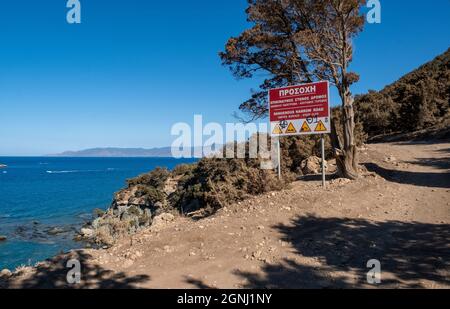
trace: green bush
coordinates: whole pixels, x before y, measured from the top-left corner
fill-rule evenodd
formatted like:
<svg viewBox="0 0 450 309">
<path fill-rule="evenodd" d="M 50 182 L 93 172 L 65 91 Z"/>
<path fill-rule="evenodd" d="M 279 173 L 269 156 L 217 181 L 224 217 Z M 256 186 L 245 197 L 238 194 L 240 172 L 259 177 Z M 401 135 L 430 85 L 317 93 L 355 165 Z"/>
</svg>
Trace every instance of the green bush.
<svg viewBox="0 0 450 309">
<path fill-rule="evenodd" d="M 355 99 L 356 114 L 359 121 L 363 124 L 365 132 L 371 137 L 393 133 L 408 133 L 425 129 L 438 125 L 450 115 L 450 107 L 449 103 L 450 99 L 450 49 L 443 54 L 426 64 L 406 75 L 394 83 L 386 87 L 379 92 L 371 91 L 367 94 L 358 96 Z"/>
<path fill-rule="evenodd" d="M 278 179 L 274 171 L 264 170 L 259 167 L 259 160 L 205 158 L 199 161 L 195 168 L 190 176 L 180 181 L 178 189 L 175 195 L 174 206 L 184 212 L 190 212 L 202 208 L 213 211 L 226 206 L 234 202 L 240 201 L 252 195 L 256 195 L 273 190 L 278 190 L 282 188 L 284 183 Z"/>
<path fill-rule="evenodd" d="M 139 185 L 156 188 L 162 188 L 169 177 L 171 173 L 165 168 L 161 168 L 159 167 L 149 173 L 141 175 L 135 178 L 127 180 L 128 186 L 131 187 Z"/>
<path fill-rule="evenodd" d="M 177 165 L 173 170 L 171 174 L 174 176 L 184 176 L 192 173 L 196 166 L 196 164 L 179 164 L 181 165 Z"/>
<path fill-rule="evenodd" d="M 152 205 L 153 205 L 159 202 L 160 203 L 164 203 L 165 199 L 165 195 L 161 188 L 156 188 L 151 186 L 147 186 L 139 184 L 138 186 L 137 184 L 136 197 L 140 198 L 144 197 L 147 202 L 147 204 Z"/>
</svg>

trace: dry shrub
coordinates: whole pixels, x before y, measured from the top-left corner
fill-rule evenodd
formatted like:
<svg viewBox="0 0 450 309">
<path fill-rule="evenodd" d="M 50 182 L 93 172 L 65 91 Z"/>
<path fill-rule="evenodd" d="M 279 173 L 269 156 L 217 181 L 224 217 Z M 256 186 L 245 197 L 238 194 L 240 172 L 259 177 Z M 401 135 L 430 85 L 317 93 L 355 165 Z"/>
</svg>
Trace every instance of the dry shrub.
<svg viewBox="0 0 450 309">
<path fill-rule="evenodd" d="M 142 185 L 148 187 L 152 187 L 157 189 L 162 188 L 169 177 L 171 173 L 165 168 L 161 168 L 159 167 L 148 173 L 138 176 L 138 177 L 127 180 L 128 186 L 131 187 L 139 185 Z"/>
<path fill-rule="evenodd" d="M 180 181 L 178 190 L 174 193 L 176 197 L 175 206 L 184 212 L 189 212 L 201 209 L 213 211 L 226 206 L 234 202 L 240 201 L 245 199 L 252 195 L 256 195 L 273 190 L 278 190 L 282 188 L 284 183 L 278 179 L 274 171 L 260 169 L 259 160 L 205 158 L 200 161 L 192 172 L 191 176 Z"/>
<path fill-rule="evenodd" d="M 122 220 L 118 217 L 106 216 L 100 227 L 99 226 L 96 230 L 95 240 L 97 244 L 113 245 L 115 242 L 115 240 L 122 236 L 129 234 L 131 221 L 126 220 Z"/>
</svg>

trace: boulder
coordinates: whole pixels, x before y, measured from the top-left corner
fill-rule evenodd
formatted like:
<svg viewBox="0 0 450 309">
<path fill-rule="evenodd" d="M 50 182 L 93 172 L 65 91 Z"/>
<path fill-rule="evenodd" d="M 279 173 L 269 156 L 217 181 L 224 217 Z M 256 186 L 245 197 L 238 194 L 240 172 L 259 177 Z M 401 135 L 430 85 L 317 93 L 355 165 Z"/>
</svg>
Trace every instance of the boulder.
<svg viewBox="0 0 450 309">
<path fill-rule="evenodd" d="M 95 219 L 91 224 L 91 228 L 95 230 L 99 228 L 101 224 L 102 220 L 102 219 L 106 214 L 101 217 Z"/>
<path fill-rule="evenodd" d="M 149 208 L 136 205 L 123 205 L 119 206 L 114 202 L 110 209 L 102 216 L 95 219 L 91 223 L 80 230 L 79 237 L 84 240 L 100 244 L 113 245 L 116 239 L 122 236 L 134 234 L 142 228 L 151 226 L 152 220 L 152 212 Z"/>
<path fill-rule="evenodd" d="M 6 168 L 7 166 L 8 165 L 0 164 L 0 170 L 2 168 Z"/>
<path fill-rule="evenodd" d="M 0 235 L 0 242 L 3 242 L 7 240 L 7 237 L 2 235 Z"/>
<path fill-rule="evenodd" d="M 115 243 L 116 239 L 115 235 L 113 234 L 112 227 L 107 225 L 102 225 L 96 232 L 96 237 L 95 241 L 100 244 L 107 245 L 112 245 Z"/>
<path fill-rule="evenodd" d="M 11 271 L 8 269 L 4 269 L 0 271 L 0 278 L 4 279 L 8 279 L 9 278 L 13 275 Z"/>
<path fill-rule="evenodd" d="M 78 237 L 92 243 L 112 245 L 119 237 L 134 234 L 140 230 L 154 225 L 159 227 L 163 226 L 168 222 L 173 221 L 175 217 L 171 214 L 167 213 L 163 213 L 167 205 L 167 199 L 176 189 L 179 180 L 173 179 L 169 179 L 162 188 L 157 189 L 144 182 L 129 183 L 129 187 L 117 192 L 111 205 L 104 213 L 97 211 L 98 217 L 93 220 L 90 224 L 85 226 L 80 232 Z M 153 219 L 154 215 L 162 213 L 162 214 Z"/>
<path fill-rule="evenodd" d="M 80 231 L 81 236 L 85 238 L 93 238 L 95 235 L 95 231 L 94 229 L 86 228 L 82 228 Z"/>
<path fill-rule="evenodd" d="M 301 169 L 304 175 L 316 175 L 321 173 L 322 169 L 322 159 L 318 157 L 314 156 L 312 156 L 307 159 L 301 162 Z M 327 163 L 325 160 L 325 169 L 327 169 Z"/>
</svg>

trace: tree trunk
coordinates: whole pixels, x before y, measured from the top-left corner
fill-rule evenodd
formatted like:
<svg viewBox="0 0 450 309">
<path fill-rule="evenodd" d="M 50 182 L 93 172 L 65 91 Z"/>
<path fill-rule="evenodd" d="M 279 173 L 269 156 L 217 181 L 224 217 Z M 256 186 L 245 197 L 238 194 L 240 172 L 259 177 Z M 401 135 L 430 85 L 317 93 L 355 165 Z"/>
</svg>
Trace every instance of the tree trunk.
<svg viewBox="0 0 450 309">
<path fill-rule="evenodd" d="M 340 177 L 351 179 L 353 180 L 359 178 L 358 165 L 358 154 L 354 139 L 354 130 L 355 128 L 353 104 L 354 100 L 348 88 L 341 92 L 342 104 L 342 119 L 341 119 L 343 130 L 344 141 L 342 142 L 338 134 L 334 120 L 332 124 L 332 142 L 336 158 L 338 173 Z"/>
</svg>

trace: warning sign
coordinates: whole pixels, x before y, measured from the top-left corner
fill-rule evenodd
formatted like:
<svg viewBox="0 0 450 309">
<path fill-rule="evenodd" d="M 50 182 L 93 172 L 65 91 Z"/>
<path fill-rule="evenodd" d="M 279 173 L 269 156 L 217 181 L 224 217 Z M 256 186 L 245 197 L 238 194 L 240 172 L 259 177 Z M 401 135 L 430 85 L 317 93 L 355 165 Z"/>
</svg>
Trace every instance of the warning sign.
<svg viewBox="0 0 450 309">
<path fill-rule="evenodd" d="M 286 133 L 290 134 L 294 134 L 298 132 L 297 131 L 295 127 L 292 122 L 291 122 L 288 127 L 286 131 Z"/>
<path fill-rule="evenodd" d="M 311 130 L 307 122 L 305 121 L 302 126 L 301 131 L 301 133 L 310 133 L 311 131 Z"/>
<path fill-rule="evenodd" d="M 280 125 L 276 125 L 272 133 L 272 135 L 282 135 L 283 133 L 283 132 Z"/>
<path fill-rule="evenodd" d="M 327 81 L 319 82 L 269 90 L 269 110 L 272 134 L 279 136 L 301 135 L 312 134 L 326 134 L 331 132 L 329 84 Z M 311 128 L 315 128 L 314 132 Z"/>
<path fill-rule="evenodd" d="M 319 121 L 318 125 L 316 127 L 315 132 L 327 132 L 328 130 L 325 125 L 324 125 L 322 121 Z"/>
</svg>

